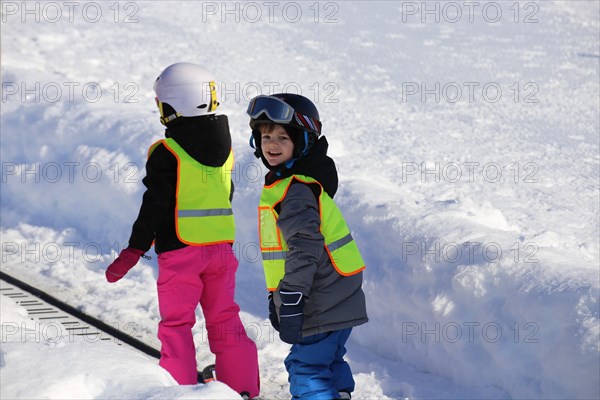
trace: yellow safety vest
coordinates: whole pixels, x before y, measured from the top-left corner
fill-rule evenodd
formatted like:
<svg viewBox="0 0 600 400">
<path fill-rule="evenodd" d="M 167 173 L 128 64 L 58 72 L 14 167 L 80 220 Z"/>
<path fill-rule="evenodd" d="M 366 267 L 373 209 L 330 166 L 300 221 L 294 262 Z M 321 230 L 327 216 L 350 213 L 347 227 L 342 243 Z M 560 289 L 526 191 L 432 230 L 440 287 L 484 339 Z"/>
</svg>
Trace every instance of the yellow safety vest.
<svg viewBox="0 0 600 400">
<path fill-rule="evenodd" d="M 285 259 L 288 248 L 282 234 L 277 226 L 278 214 L 275 208 L 285 197 L 290 186 L 294 180 L 305 183 L 318 185 L 320 191 L 319 200 L 319 209 L 321 222 L 320 229 L 325 241 L 325 248 L 334 267 L 339 274 L 346 276 L 358 273 L 365 268 L 365 264 L 341 212 L 330 196 L 325 192 L 321 184 L 311 177 L 300 175 L 294 175 L 268 186 L 264 186 L 261 196 L 258 210 L 259 216 L 259 238 L 267 288 L 271 291 L 275 290 L 285 273 Z"/>
<path fill-rule="evenodd" d="M 176 234 L 181 242 L 191 245 L 205 245 L 221 243 L 233 243 L 235 238 L 235 228 L 233 212 L 230 204 L 231 182 L 231 176 L 234 160 L 233 151 L 231 151 L 224 165 L 220 167 L 212 167 L 201 164 L 187 153 L 173 138 L 166 138 L 155 143 L 149 148 L 148 157 L 161 142 L 176 157 L 178 165 L 177 176 L 175 218 Z"/>
</svg>

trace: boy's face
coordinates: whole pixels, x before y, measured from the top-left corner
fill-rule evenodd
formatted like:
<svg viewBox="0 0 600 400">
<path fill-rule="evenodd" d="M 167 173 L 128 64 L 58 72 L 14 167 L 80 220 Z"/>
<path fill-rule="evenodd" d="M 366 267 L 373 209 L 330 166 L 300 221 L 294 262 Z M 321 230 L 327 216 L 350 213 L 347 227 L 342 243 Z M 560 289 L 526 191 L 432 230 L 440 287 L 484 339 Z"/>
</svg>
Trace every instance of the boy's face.
<svg viewBox="0 0 600 400">
<path fill-rule="evenodd" d="M 261 133 L 261 146 L 262 152 L 269 165 L 274 166 L 284 163 L 291 159 L 293 155 L 294 145 L 289 135 L 281 125 L 276 124 L 270 132 L 268 125 L 262 125 L 258 127 Z"/>
</svg>

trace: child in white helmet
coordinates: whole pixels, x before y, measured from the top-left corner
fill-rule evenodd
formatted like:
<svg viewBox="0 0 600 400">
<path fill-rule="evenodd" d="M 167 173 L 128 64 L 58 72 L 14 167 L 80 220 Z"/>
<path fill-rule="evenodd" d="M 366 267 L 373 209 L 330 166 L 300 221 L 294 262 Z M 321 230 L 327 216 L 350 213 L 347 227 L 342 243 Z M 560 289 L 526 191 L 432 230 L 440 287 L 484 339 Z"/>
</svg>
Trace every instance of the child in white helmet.
<svg viewBox="0 0 600 400">
<path fill-rule="evenodd" d="M 158 336 L 162 343 L 160 364 L 182 385 L 198 383 L 196 357 L 192 333 L 196 308 L 199 303 L 205 317 L 210 349 L 216 356 L 215 368 L 218 379 L 249 399 L 259 395 L 259 378 L 256 344 L 247 337 L 239 316 L 239 307 L 234 300 L 235 278 L 238 262 L 232 250 L 235 230 L 231 201 L 233 190 L 231 176 L 233 157 L 227 116 L 215 114 L 218 102 L 214 78 L 200 66 L 189 63 L 177 63 L 166 68 L 157 79 L 154 86 L 162 123 L 166 126 L 165 138 L 150 146 L 144 181 L 146 188 L 138 217 L 133 226 L 129 244 L 106 270 L 106 279 L 112 283 L 122 278 L 154 244 L 158 257 L 158 297 L 161 319 L 158 329 Z"/>
</svg>

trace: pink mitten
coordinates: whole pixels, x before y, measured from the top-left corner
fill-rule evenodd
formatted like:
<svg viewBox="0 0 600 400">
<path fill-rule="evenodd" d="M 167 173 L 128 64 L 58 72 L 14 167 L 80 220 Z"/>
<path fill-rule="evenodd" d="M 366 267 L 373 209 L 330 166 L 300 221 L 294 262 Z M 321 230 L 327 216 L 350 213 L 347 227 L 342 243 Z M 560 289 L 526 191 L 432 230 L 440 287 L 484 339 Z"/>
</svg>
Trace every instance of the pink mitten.
<svg viewBox="0 0 600 400">
<path fill-rule="evenodd" d="M 118 257 L 109 266 L 106 271 L 105 275 L 108 282 L 113 283 L 119 280 L 132 268 L 136 265 L 140 258 L 144 253 L 144 251 L 128 247 L 121 251 Z"/>
</svg>

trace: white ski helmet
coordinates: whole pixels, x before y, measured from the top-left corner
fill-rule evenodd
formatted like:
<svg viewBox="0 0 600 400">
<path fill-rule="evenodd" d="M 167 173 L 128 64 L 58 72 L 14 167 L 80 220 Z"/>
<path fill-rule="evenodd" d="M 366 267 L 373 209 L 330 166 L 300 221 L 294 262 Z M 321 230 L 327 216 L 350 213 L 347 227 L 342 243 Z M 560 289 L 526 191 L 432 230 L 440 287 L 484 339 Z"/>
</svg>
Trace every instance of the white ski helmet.
<svg viewBox="0 0 600 400">
<path fill-rule="evenodd" d="M 212 75 L 199 65 L 186 62 L 179 62 L 171 65 L 161 72 L 154 84 L 153 88 L 156 94 L 156 99 L 161 115 L 161 122 L 166 125 L 178 117 L 190 117 L 214 114 L 219 104 L 215 81 Z"/>
</svg>

